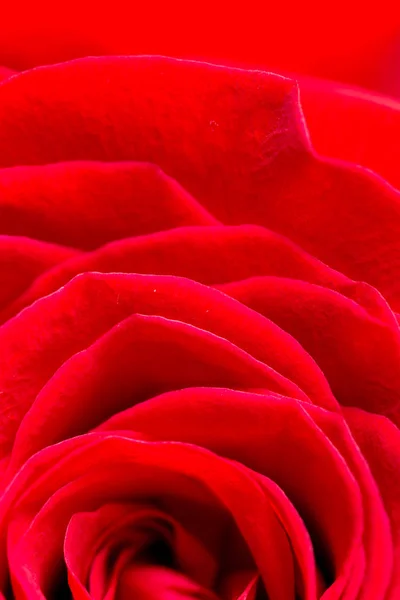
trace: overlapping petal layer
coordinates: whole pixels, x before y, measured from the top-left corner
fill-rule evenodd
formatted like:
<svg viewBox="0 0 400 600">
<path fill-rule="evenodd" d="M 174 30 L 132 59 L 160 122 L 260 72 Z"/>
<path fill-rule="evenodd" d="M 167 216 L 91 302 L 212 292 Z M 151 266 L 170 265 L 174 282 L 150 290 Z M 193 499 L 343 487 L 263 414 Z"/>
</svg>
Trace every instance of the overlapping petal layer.
<svg viewBox="0 0 400 600">
<path fill-rule="evenodd" d="M 0 87 L 0 311 L 0 589 L 4 599 L 45 599 L 69 592 L 74 599 L 122 600 L 129 598 L 277 600 L 396 600 L 400 590 L 399 492 L 395 477 L 399 469 L 400 333 L 396 314 L 400 305 L 400 208 L 395 167 L 396 135 L 381 154 L 374 141 L 390 136 L 378 124 L 398 120 L 398 108 L 352 98 L 332 88 L 332 96 L 322 97 L 314 83 L 303 93 L 306 121 L 309 113 L 316 149 L 336 159 L 322 158 L 311 145 L 295 82 L 276 75 L 155 57 L 87 59 L 4 77 Z M 334 118 L 322 136 L 330 102 L 338 105 L 337 122 L 371 117 L 372 128 L 365 138 L 336 139 Z"/>
</svg>

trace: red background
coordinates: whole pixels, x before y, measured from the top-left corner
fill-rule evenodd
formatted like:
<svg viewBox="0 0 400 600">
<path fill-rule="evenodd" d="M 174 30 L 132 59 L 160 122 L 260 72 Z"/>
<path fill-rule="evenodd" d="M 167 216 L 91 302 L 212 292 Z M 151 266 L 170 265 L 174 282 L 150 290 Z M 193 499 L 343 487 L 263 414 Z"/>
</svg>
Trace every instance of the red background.
<svg viewBox="0 0 400 600">
<path fill-rule="evenodd" d="M 400 14 L 393 0 L 383 0 L 371 3 L 359 0 L 338 0 L 334 2 L 319 2 L 308 0 L 302 2 L 242 0 L 229 3 L 208 0 L 195 2 L 138 2 L 119 0 L 98 3 L 86 0 L 56 3 L 41 0 L 9 3 L 1 9 L 0 62 L 19 69 L 91 54 L 160 54 L 247 66 L 261 67 L 288 73 L 296 72 L 347 82 L 394 95 L 400 96 Z"/>
</svg>

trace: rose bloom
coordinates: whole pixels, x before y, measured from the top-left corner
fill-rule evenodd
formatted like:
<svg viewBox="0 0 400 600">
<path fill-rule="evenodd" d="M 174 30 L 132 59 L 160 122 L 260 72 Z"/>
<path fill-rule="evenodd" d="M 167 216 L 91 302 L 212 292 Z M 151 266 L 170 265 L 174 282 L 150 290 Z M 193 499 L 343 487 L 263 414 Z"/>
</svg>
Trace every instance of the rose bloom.
<svg viewBox="0 0 400 600">
<path fill-rule="evenodd" d="M 266 21 L 255 6 L 244 15 L 216 10 L 179 21 L 164 6 L 153 28 L 152 7 L 106 12 L 73 6 L 57 17 L 33 7 L 3 15 L 0 46 L 0 266 L 0 594 L 1 600 L 318 600 L 398 600 L 400 596 L 400 260 L 400 101 L 396 74 L 399 22 L 381 6 L 381 16 L 356 8 L 332 15 L 332 27 L 323 29 L 294 7 L 272 7 Z M 193 22 L 204 25 L 211 14 L 210 36 Z"/>
</svg>

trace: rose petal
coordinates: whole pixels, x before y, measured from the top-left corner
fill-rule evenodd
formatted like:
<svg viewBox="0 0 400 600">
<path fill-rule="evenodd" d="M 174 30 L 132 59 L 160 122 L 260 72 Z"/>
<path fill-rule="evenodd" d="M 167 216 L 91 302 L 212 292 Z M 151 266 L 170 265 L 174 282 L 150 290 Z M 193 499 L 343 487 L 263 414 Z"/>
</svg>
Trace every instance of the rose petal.
<svg viewBox="0 0 400 600">
<path fill-rule="evenodd" d="M 315 256 L 349 276 L 370 283 L 382 291 L 395 308 L 399 305 L 400 284 L 398 278 L 400 226 L 400 206 L 398 194 L 378 177 L 360 168 L 318 158 L 312 150 L 301 119 L 297 88 L 293 82 L 268 73 L 214 67 L 210 65 L 161 58 L 132 57 L 120 58 L 87 59 L 23 73 L 4 82 L 0 90 L 0 163 L 4 166 L 78 160 L 137 160 L 155 163 L 178 181 L 208 210 L 221 221 L 228 223 L 259 223 L 287 236 Z"/>
<path fill-rule="evenodd" d="M 359 484 L 363 500 L 364 520 L 363 548 L 361 552 L 359 569 L 354 564 L 354 585 L 358 591 L 358 598 L 370 598 L 385 597 L 394 568 L 393 561 L 393 544 L 390 523 L 383 504 L 377 484 L 362 453 L 354 442 L 349 429 L 345 424 L 340 416 L 320 409 L 319 407 L 305 406 L 310 415 L 338 450 L 345 459 L 348 466 Z"/>
<path fill-rule="evenodd" d="M 342 404 L 350 406 L 358 406 L 368 411 L 387 415 L 396 423 L 400 423 L 399 416 L 400 388 L 400 331 L 398 327 L 390 325 L 372 317 L 356 303 L 328 289 L 294 280 L 279 278 L 256 278 L 241 282 L 219 286 L 226 292 L 272 320 L 295 337 L 316 361 L 325 374 L 338 401 Z"/>
<path fill-rule="evenodd" d="M 314 402 L 336 410 L 337 404 L 320 370 L 295 340 L 268 320 L 217 291 L 184 279 L 154 276 L 85 274 L 76 278 L 58 292 L 41 300 L 4 325 L 0 330 L 0 384 L 2 392 L 2 412 L 0 420 L 1 441 L 5 452 L 9 450 L 23 418 L 32 405 L 36 396 L 54 374 L 70 357 L 86 348 L 119 322 L 136 312 L 159 315 L 176 320 L 182 320 L 227 339 L 299 386 Z M 80 421 L 69 407 L 70 418 L 47 421 L 55 409 L 54 404 L 50 411 L 41 412 L 41 417 L 33 410 L 36 425 L 33 429 L 24 427 L 20 430 L 20 443 L 28 435 L 29 442 L 22 454 L 32 445 L 34 432 L 41 430 L 41 436 L 35 436 L 42 446 L 46 439 L 55 439 L 57 427 L 75 421 L 75 426 L 84 427 L 84 420 Z M 83 406 L 76 408 L 80 414 Z M 24 352 L 20 352 L 22 340 Z M 43 428 L 38 425 L 42 419 Z"/>
<path fill-rule="evenodd" d="M 134 597 L 138 597 L 142 600 L 158 600 L 162 598 L 166 600 L 218 600 L 217 596 L 208 590 L 197 585 L 190 579 L 170 569 L 146 566 L 148 567 L 129 567 L 122 572 L 120 577 L 115 577 L 115 588 L 120 591 L 111 596 L 107 595 L 104 600 L 122 600 Z"/>
<path fill-rule="evenodd" d="M 130 430 L 139 431 L 159 440 L 173 440 L 194 443 L 211 449 L 218 454 L 234 459 L 261 473 L 265 472 L 264 455 L 265 431 L 271 426 L 270 403 L 279 402 L 278 410 L 285 410 L 286 399 L 277 400 L 225 390 L 191 389 L 168 393 L 131 408 L 111 418 L 97 429 L 101 431 Z M 303 406 L 345 459 L 360 487 L 363 499 L 366 526 L 364 531 L 367 571 L 363 577 L 363 598 L 375 598 L 386 591 L 391 572 L 391 555 L 392 543 L 389 524 L 377 487 L 367 465 L 345 425 L 342 417 L 312 406 Z M 297 525 L 297 535 L 290 535 L 295 552 L 301 563 L 307 555 L 305 546 L 295 546 L 301 538 Z M 289 513 L 289 523 L 294 527 L 293 516 Z M 316 501 L 320 500 L 321 492 L 315 492 Z M 307 473 L 304 477 L 304 485 L 308 489 Z M 285 517 L 285 529 L 291 530 Z M 308 476 L 315 478 L 313 469 Z M 276 468 L 281 466 L 281 457 Z M 304 572 L 307 567 L 303 565 Z"/>
<path fill-rule="evenodd" d="M 7 67 L 3 66 L 0 65 L 0 82 L 6 79 L 7 79 L 16 73 L 15 71 Z"/>
<path fill-rule="evenodd" d="M 225 339 L 190 325 L 160 317 L 134 314 L 113 328 L 91 347 L 75 355 L 62 366 L 43 389 L 37 403 L 27 418 L 11 460 L 10 469 L 12 473 L 33 453 L 48 444 L 82 433 L 99 424 L 114 413 L 165 391 L 195 386 L 269 390 L 274 393 L 291 396 L 307 401 L 307 396 L 292 382 Z"/>
<path fill-rule="evenodd" d="M 78 252 L 58 245 L 40 242 L 28 238 L 5 236 L 0 235 L 0 279 L 1 283 L 0 292 L 0 309 L 2 309 L 19 296 L 23 290 L 30 286 L 35 279 L 41 274 L 56 265 L 75 256 L 77 256 Z"/>
<path fill-rule="evenodd" d="M 275 275 L 313 282 L 342 292 L 346 295 L 354 296 L 369 309 L 385 319 L 389 309 L 384 307 L 378 293 L 364 286 L 355 283 L 309 255 L 285 238 L 261 227 L 244 225 L 235 227 L 226 226 L 214 227 L 180 227 L 159 233 L 120 240 L 106 245 L 90 253 L 83 253 L 38 277 L 31 287 L 2 313 L 1 318 L 6 320 L 39 298 L 57 290 L 76 275 L 89 271 L 106 272 L 148 273 L 183 276 L 209 285 L 234 281 L 260 275 Z"/>
<path fill-rule="evenodd" d="M 18 167 L 0 170 L 0 230 L 2 234 L 27 236 L 41 240 L 60 243 L 70 246 L 90 250 L 109 242 L 122 238 L 162 231 L 173 227 L 195 225 L 214 225 L 219 223 L 176 182 L 165 174 L 155 165 L 129 162 L 119 163 L 72 162 L 34 167 Z"/>
<path fill-rule="evenodd" d="M 400 470 L 400 434 L 398 429 L 387 419 L 378 415 L 371 415 L 361 410 L 353 408 L 345 408 L 345 415 L 357 442 L 370 466 L 371 470 L 379 488 L 390 520 L 394 551 L 394 564 L 391 583 L 387 596 L 388 600 L 394 600 L 398 597 L 400 590 L 400 488 L 398 474 Z"/>
<path fill-rule="evenodd" d="M 78 513 L 73 516 L 66 531 L 64 546 L 64 556 L 73 588 L 80 587 L 80 594 L 84 591 L 92 562 L 102 549 L 107 551 L 106 559 L 110 552 L 117 554 L 119 548 L 124 549 L 124 539 L 133 563 L 143 562 L 138 555 L 154 537 L 165 540 L 170 545 L 177 566 L 193 579 L 208 589 L 214 587 L 217 573 L 224 563 L 223 556 L 213 555 L 213 550 L 217 552 L 222 543 L 219 538 L 224 532 L 225 521 L 220 520 L 218 534 L 213 536 L 211 549 L 206 536 L 211 529 L 210 524 L 201 531 L 195 526 L 196 536 L 186 527 L 196 523 L 196 516 L 190 514 L 191 522 L 183 524 L 163 511 L 141 505 L 127 504 L 105 504 L 97 511 L 90 513 Z M 218 521 L 211 519 L 212 515 L 208 514 L 212 527 L 218 530 Z M 103 577 L 108 575 L 103 565 Z M 89 590 L 93 596 L 93 587 Z"/>
<path fill-rule="evenodd" d="M 400 188 L 400 180 L 398 167 L 400 128 L 400 102 L 389 97 L 381 96 L 361 90 L 311 79 L 300 79 L 301 101 L 312 142 L 317 151 L 323 155 L 349 161 L 371 169 L 386 179 L 395 187 Z"/>
<path fill-rule="evenodd" d="M 50 498 L 31 524 L 13 521 L 9 534 L 11 552 L 10 563 L 14 584 L 17 590 L 39 590 L 41 586 L 49 587 L 51 583 L 49 575 L 62 548 L 64 529 L 72 512 L 91 509 L 110 498 L 132 498 L 132 494 L 148 496 L 172 497 L 190 495 L 200 499 L 199 491 L 209 489 L 220 501 L 229 512 L 248 543 L 272 598 L 287 600 L 292 597 L 294 584 L 291 572 L 291 558 L 288 542 L 265 495 L 249 470 L 197 448 L 178 444 L 144 444 L 131 439 L 112 436 L 99 439 L 93 444 L 84 444 L 82 451 L 68 454 L 62 472 L 55 464 L 40 485 L 41 490 L 29 490 L 29 504 L 40 501 L 40 496 L 55 484 L 60 491 Z M 34 550 L 39 540 L 39 530 L 48 533 L 45 549 L 41 553 Z M 127 481 L 126 470 L 129 463 L 133 478 Z M 71 481 L 70 485 L 62 487 L 59 480 L 60 475 L 66 482 Z M 26 576 L 28 570 L 35 574 L 34 580 Z M 271 534 L 263 536 L 258 535 L 261 529 Z M 3 505 L 10 500 L 5 498 Z M 79 472 L 85 476 L 79 478 Z M 110 475 L 113 483 L 110 487 Z"/>
</svg>

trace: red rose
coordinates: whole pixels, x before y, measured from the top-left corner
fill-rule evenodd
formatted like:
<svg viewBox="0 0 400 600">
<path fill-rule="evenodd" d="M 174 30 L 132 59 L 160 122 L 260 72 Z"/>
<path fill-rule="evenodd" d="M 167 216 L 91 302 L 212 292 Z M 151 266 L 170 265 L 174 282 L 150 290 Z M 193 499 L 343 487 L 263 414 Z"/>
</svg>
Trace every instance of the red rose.
<svg viewBox="0 0 400 600">
<path fill-rule="evenodd" d="M 395 153 L 400 118 L 397 104 L 304 80 L 300 83 L 276 74 L 158 57 L 85 58 L 11 75 L 4 70 L 0 93 L 0 267 L 3 281 L 0 293 L 0 597 L 6 600 L 61 598 L 119 600 L 125 599 L 284 600 L 396 600 L 400 593 L 400 334 L 396 311 L 400 310 L 400 208 Z M 335 147 L 334 127 L 357 119 L 370 127 L 369 133 L 338 137 Z M 308 108 L 316 146 L 337 159 L 323 157 L 311 144 L 300 99 Z M 331 123 L 324 112 L 329 106 L 337 111 Z M 386 144 L 376 147 L 380 135 Z"/>
</svg>

